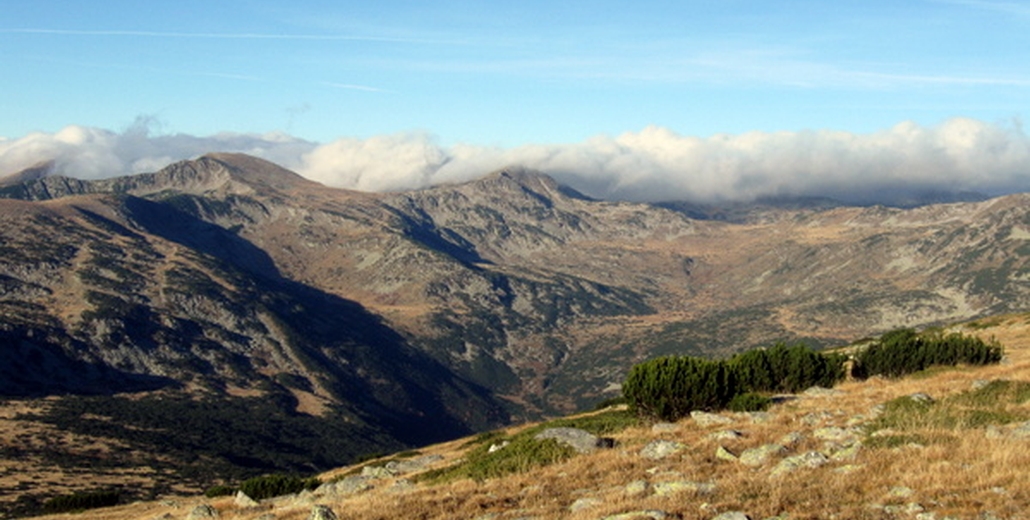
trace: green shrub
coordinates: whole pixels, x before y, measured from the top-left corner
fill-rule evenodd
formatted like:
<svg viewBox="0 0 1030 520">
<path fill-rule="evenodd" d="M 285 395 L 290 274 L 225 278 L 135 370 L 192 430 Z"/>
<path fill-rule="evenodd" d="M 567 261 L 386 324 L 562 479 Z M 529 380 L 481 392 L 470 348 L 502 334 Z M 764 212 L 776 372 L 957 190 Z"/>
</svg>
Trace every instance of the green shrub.
<svg viewBox="0 0 1030 520">
<path fill-rule="evenodd" d="M 534 427 L 531 431 L 535 433 L 547 428 L 569 427 L 581 429 L 598 436 L 611 435 L 632 426 L 640 425 L 640 417 L 628 410 L 611 410 L 584 416 L 558 419 Z"/>
<path fill-rule="evenodd" d="M 845 371 L 844 367 L 847 357 L 841 354 L 821 354 L 802 344 L 790 346 L 780 343 L 768 349 L 756 349 L 734 356 L 729 362 L 743 391 L 752 392 L 784 392 L 795 393 L 813 386 L 832 387 L 844 377 Z"/>
<path fill-rule="evenodd" d="M 260 500 L 299 492 L 305 489 L 315 489 L 321 484 L 317 478 L 302 478 L 277 474 L 273 474 L 249 479 L 240 484 L 240 490 L 253 499 Z"/>
<path fill-rule="evenodd" d="M 766 397 L 760 397 L 758 393 L 795 392 L 814 386 L 832 387 L 844 377 L 847 357 L 841 354 L 821 354 L 804 345 L 789 346 L 781 343 L 767 349 L 756 349 L 738 355 L 726 361 L 714 361 L 686 356 L 668 356 L 647 361 L 632 368 L 623 387 L 624 396 L 633 411 L 643 416 L 660 420 L 673 421 L 685 416 L 695 409 L 711 411 L 726 408 L 735 399 L 739 399 L 731 408 L 743 410 L 766 409 L 772 402 Z"/>
<path fill-rule="evenodd" d="M 566 460 L 575 455 L 575 450 L 552 439 L 537 440 L 527 434 L 521 434 L 512 438 L 503 448 L 490 452 L 490 444 L 485 444 L 471 450 L 462 462 L 453 466 L 428 471 L 415 478 L 419 481 L 444 482 L 461 478 L 468 478 L 478 481 L 505 476 L 514 473 L 521 473 L 537 468 Z"/>
<path fill-rule="evenodd" d="M 209 498 L 214 498 L 224 496 L 232 495 L 236 493 L 236 488 L 226 485 L 216 485 L 209 488 L 205 491 L 204 495 Z"/>
<path fill-rule="evenodd" d="M 462 448 L 471 448 L 461 461 L 451 466 L 428 471 L 414 477 L 418 481 L 444 482 L 460 478 L 468 478 L 480 481 L 526 471 L 559 462 L 575 456 L 575 450 L 552 439 L 536 440 L 536 435 L 548 428 L 568 427 L 581 429 L 599 436 L 614 434 L 628 427 L 641 424 L 639 417 L 626 410 L 612 410 L 584 416 L 560 419 L 536 425 L 511 436 L 507 436 L 498 431 L 481 434 L 463 445 Z M 489 448 L 495 444 L 505 446 L 492 452 Z"/>
<path fill-rule="evenodd" d="M 685 416 L 694 410 L 716 410 L 724 408 L 738 392 L 738 385 L 733 371 L 729 369 L 726 363 L 685 356 L 667 356 L 650 360 L 635 366 L 631 369 L 622 388 L 632 410 L 643 416 L 665 421 L 674 421 Z"/>
<path fill-rule="evenodd" d="M 998 363 L 1002 359 L 1003 349 L 996 341 L 986 342 L 979 338 L 955 333 L 945 334 L 939 330 L 925 332 L 921 334 L 912 329 L 899 329 L 882 335 L 878 342 L 860 351 L 856 356 L 852 368 L 852 377 L 863 379 L 877 375 L 888 377 L 898 377 L 924 370 L 933 366 L 951 366 L 959 364 L 982 365 Z"/>
<path fill-rule="evenodd" d="M 773 401 L 770 397 L 760 394 L 752 392 L 736 395 L 728 404 L 728 409 L 735 412 L 741 412 L 766 411 Z"/>
<path fill-rule="evenodd" d="M 43 506 L 44 511 L 48 513 L 56 513 L 108 507 L 117 505 L 120 499 L 120 492 L 109 490 L 101 490 L 103 491 L 84 492 L 54 497 L 46 501 Z"/>
</svg>

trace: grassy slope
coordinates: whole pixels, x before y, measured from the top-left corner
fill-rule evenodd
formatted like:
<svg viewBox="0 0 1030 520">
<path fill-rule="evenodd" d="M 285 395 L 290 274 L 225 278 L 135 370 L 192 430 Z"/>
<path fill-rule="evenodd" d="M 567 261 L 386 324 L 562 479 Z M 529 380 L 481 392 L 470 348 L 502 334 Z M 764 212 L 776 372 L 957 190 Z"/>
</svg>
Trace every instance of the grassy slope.
<svg viewBox="0 0 1030 520">
<path fill-rule="evenodd" d="M 939 517 L 974 518 L 986 510 L 1006 519 L 1021 514 L 1030 497 L 1030 450 L 1024 449 L 1028 441 L 991 437 L 984 428 L 921 426 L 905 433 L 931 440 L 921 447 L 902 445 L 892 448 L 863 448 L 854 460 L 836 461 L 815 469 L 803 469 L 777 479 L 769 478 L 769 466 L 758 469 L 716 459 L 714 453 L 720 442 L 705 438 L 712 432 L 732 428 L 745 432 L 745 438 L 721 443 L 733 452 L 775 441 L 790 432 L 802 431 L 806 437 L 790 454 L 820 449 L 823 443 L 810 435 L 815 427 L 829 425 L 844 426 L 851 417 L 869 413 L 872 407 L 917 392 L 928 393 L 940 402 L 971 389 L 974 381 L 1000 379 L 1030 382 L 1030 313 L 983 320 L 963 331 L 999 339 L 1010 359 L 1001 365 L 982 368 L 937 369 L 900 380 L 849 381 L 837 387 L 845 393 L 829 397 L 803 396 L 774 405 L 772 421 L 756 424 L 740 416 L 733 425 L 702 427 L 686 418 L 675 432 L 654 433 L 648 426 L 632 427 L 614 435 L 621 445 L 613 449 L 580 456 L 523 474 L 477 482 L 465 479 L 439 484 L 420 483 L 405 491 L 391 490 L 388 479 L 362 495 L 319 501 L 332 507 L 343 518 L 474 518 L 493 513 L 497 519 L 525 517 L 587 519 L 642 509 L 658 509 L 687 518 L 712 518 L 719 512 L 739 510 L 759 519 L 786 513 L 791 518 L 891 518 L 881 509 L 870 508 L 870 504 L 903 506 L 915 501 Z M 213 503 L 225 519 L 253 519 L 271 511 L 281 520 L 308 518 L 310 503 L 238 510 L 230 498 L 207 500 L 200 497 L 179 497 L 171 501 L 140 503 L 56 518 L 83 520 L 104 519 L 154 518 L 167 513 L 183 518 L 196 503 Z M 687 491 L 667 496 L 625 493 L 625 486 L 636 479 L 654 483 L 675 480 L 714 482 L 716 492 L 702 495 Z M 689 446 L 682 454 L 654 462 L 638 456 L 641 448 L 655 438 L 675 439 Z M 472 449 L 469 438 L 421 449 L 421 453 L 444 455 L 442 466 L 453 462 Z M 598 497 L 602 504 L 572 513 L 568 506 L 583 497 Z M 1030 416 L 1030 404 L 1008 405 L 1007 414 Z M 891 496 L 891 489 L 903 486 L 915 491 L 911 497 Z M 817 425 L 806 425 L 801 418 L 813 413 L 825 416 Z M 353 469 L 343 468 L 321 476 L 327 480 Z M 851 472 L 837 471 L 848 464 Z"/>
</svg>

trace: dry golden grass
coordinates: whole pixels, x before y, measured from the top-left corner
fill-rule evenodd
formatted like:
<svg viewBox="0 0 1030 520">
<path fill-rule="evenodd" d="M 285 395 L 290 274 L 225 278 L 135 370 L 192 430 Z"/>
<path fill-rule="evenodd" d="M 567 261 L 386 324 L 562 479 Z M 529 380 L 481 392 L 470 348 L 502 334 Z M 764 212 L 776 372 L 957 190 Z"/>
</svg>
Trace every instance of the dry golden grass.
<svg viewBox="0 0 1030 520">
<path fill-rule="evenodd" d="M 649 426 L 632 427 L 615 435 L 618 446 L 527 473 L 480 482 L 461 480 L 448 483 L 394 487 L 401 479 L 377 480 L 375 489 L 347 497 L 267 502 L 253 509 L 236 509 L 231 498 L 206 500 L 201 497 L 177 497 L 163 502 L 141 503 L 102 510 L 50 517 L 80 520 L 157 518 L 166 513 L 181 519 L 198 503 L 212 503 L 225 519 L 252 520 L 272 511 L 279 520 L 306 520 L 314 503 L 329 505 L 342 518 L 363 519 L 430 518 L 567 518 L 573 520 L 597 519 L 631 511 L 658 509 L 685 519 L 709 519 L 724 511 L 740 510 L 757 519 L 786 514 L 791 520 L 835 518 L 846 519 L 915 518 L 917 505 L 940 518 L 978 518 L 987 510 L 1001 518 L 1020 518 L 1030 501 L 1030 440 L 986 435 L 985 429 L 927 430 L 915 432 L 939 442 L 888 448 L 862 448 L 853 459 L 834 461 L 817 468 L 803 468 L 780 477 L 770 477 L 771 463 L 758 469 L 716 459 L 715 452 L 720 445 L 734 453 L 774 441 L 791 432 L 802 432 L 805 438 L 791 449 L 790 455 L 823 449 L 823 442 L 810 434 L 820 426 L 847 426 L 870 414 L 874 405 L 922 391 L 938 400 L 966 391 L 978 380 L 1008 379 L 1030 382 L 1030 313 L 997 318 L 963 331 L 997 339 L 1006 346 L 1007 361 L 991 367 L 940 369 L 899 380 L 848 381 L 838 386 L 841 395 L 796 397 L 773 406 L 771 420 L 755 424 L 746 416 L 736 416 L 733 425 L 703 427 L 689 419 L 679 422 L 675 431 L 654 432 Z M 673 480 L 715 483 L 715 491 L 704 495 L 688 491 L 660 497 L 651 491 L 627 493 L 627 484 L 641 479 L 652 485 Z M 655 462 L 638 455 L 645 443 L 658 438 L 680 441 L 688 446 L 683 452 Z M 464 455 L 468 442 L 467 438 L 419 450 L 422 455 L 441 454 L 449 465 Z M 744 432 L 744 438 L 728 441 L 710 440 L 707 434 L 731 428 Z M 569 506 L 583 498 L 598 498 L 597 504 L 575 512 Z M 321 475 L 324 481 L 340 476 L 352 468 L 343 468 Z M 1030 415 L 1030 404 L 1016 406 Z"/>
</svg>

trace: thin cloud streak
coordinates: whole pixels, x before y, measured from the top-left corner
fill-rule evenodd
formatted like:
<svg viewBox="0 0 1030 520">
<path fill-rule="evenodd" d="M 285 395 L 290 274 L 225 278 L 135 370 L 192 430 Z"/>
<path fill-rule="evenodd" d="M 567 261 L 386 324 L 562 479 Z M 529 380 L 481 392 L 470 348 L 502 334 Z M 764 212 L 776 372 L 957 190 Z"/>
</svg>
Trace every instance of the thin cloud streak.
<svg viewBox="0 0 1030 520">
<path fill-rule="evenodd" d="M 350 90 L 354 90 L 381 93 L 394 93 L 392 91 L 375 87 L 355 84 L 328 82 L 322 82 L 319 84 L 329 87 Z"/>
<path fill-rule="evenodd" d="M 1030 17 L 1030 7 L 1024 4 L 1009 2 L 1000 2 L 976 0 L 937 0 L 937 3 L 962 6 L 983 10 L 993 11 L 1017 16 Z"/>
<path fill-rule="evenodd" d="M 516 164 L 538 169 L 587 194 L 602 199 L 644 201 L 687 200 L 697 202 L 744 201 L 773 196 L 822 196 L 863 203 L 896 201 L 901 197 L 928 192 L 978 192 L 990 195 L 1030 191 L 1030 140 L 1017 121 L 1007 126 L 958 117 L 929 128 L 907 121 L 878 132 L 863 134 L 829 130 L 790 132 L 752 132 L 701 137 L 680 135 L 666 128 L 654 126 L 616 136 L 601 135 L 574 144 L 543 144 L 506 148 L 459 144 L 444 148 L 427 133 L 406 133 L 314 143 L 283 134 L 219 134 L 214 136 L 152 135 L 150 119 L 143 118 L 122 133 L 73 125 L 53 134 L 39 133 L 0 141 L 0 173 L 10 174 L 43 161 L 54 160 L 60 173 L 83 178 L 98 178 L 157 170 L 169 163 L 214 151 L 243 152 L 271 160 L 328 186 L 367 191 L 390 191 L 414 189 L 475 179 L 491 171 Z"/>
<path fill-rule="evenodd" d="M 463 45 L 467 43 L 456 40 L 445 40 L 378 36 L 325 34 L 286 34 L 264 33 L 198 33 L 167 31 L 111 30 L 86 30 L 35 28 L 0 28 L 0 33 L 39 34 L 48 35 L 83 36 L 111 37 L 116 36 L 158 38 L 193 39 L 256 40 L 303 40 L 326 41 L 355 41 L 422 44 L 457 45 Z"/>
</svg>

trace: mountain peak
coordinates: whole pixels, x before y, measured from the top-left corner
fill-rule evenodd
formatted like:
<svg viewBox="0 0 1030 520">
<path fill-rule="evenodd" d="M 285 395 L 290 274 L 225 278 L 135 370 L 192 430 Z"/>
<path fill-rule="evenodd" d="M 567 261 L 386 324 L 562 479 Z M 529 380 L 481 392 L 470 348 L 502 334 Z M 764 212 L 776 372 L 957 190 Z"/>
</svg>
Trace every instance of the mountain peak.
<svg viewBox="0 0 1030 520">
<path fill-rule="evenodd" d="M 313 185 L 317 184 L 292 171 L 266 160 L 250 155 L 239 153 L 209 153 L 197 159 L 197 163 L 202 164 L 213 163 L 227 169 L 231 177 L 242 182 L 259 184 L 276 189 L 290 189 L 305 185 Z"/>
<path fill-rule="evenodd" d="M 53 175 L 56 162 L 53 160 L 48 160 L 40 162 L 22 170 L 0 178 L 0 186 L 10 186 L 38 180 Z"/>
<path fill-rule="evenodd" d="M 232 192 L 248 192 L 269 190 L 290 190 L 307 185 L 318 185 L 305 179 L 298 174 L 263 159 L 244 154 L 234 153 L 209 153 L 198 158 L 180 161 L 169 165 L 157 172 L 123 177 L 113 180 L 115 191 L 129 192 L 139 195 L 158 192 L 170 189 L 196 193 L 224 190 Z"/>
<path fill-rule="evenodd" d="M 513 165 L 493 172 L 478 180 L 471 182 L 488 188 L 515 187 L 540 197 L 552 200 L 557 197 L 564 197 L 585 200 L 590 200 L 590 198 L 570 187 L 561 184 L 551 176 L 541 171 L 518 165 Z"/>
</svg>

